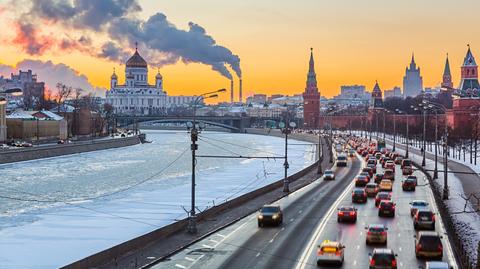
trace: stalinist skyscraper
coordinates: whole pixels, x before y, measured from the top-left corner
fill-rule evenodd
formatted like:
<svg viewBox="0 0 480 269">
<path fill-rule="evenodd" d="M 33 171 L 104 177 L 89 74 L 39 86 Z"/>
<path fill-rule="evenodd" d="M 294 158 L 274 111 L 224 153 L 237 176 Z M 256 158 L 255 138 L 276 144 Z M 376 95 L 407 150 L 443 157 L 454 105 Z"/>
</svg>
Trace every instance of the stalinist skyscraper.
<svg viewBox="0 0 480 269">
<path fill-rule="evenodd" d="M 421 76 L 420 75 L 420 69 L 419 67 L 417 68 L 414 58 L 414 55 L 412 54 L 411 62 L 409 67 L 406 68 L 405 77 L 404 75 L 403 82 L 403 92 L 404 98 L 409 97 L 407 96 L 414 97 L 422 93 L 423 89 L 423 80 Z"/>
<path fill-rule="evenodd" d="M 319 125 L 320 107 L 320 94 L 317 87 L 316 73 L 315 72 L 313 54 L 313 49 L 312 47 L 310 57 L 309 66 L 309 70 L 307 76 L 306 88 L 303 94 L 304 106 L 304 124 L 305 128 L 315 128 Z"/>
</svg>

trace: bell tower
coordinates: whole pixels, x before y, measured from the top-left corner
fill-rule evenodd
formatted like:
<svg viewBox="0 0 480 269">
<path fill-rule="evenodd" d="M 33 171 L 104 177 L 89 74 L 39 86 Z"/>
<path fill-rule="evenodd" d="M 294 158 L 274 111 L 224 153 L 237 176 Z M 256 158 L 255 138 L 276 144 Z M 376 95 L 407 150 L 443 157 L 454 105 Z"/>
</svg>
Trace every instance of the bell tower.
<svg viewBox="0 0 480 269">
<path fill-rule="evenodd" d="M 306 88 L 303 94 L 304 110 L 304 128 L 316 128 L 319 126 L 320 112 L 320 94 L 317 85 L 316 75 L 314 66 L 313 49 L 312 47 L 311 50 L 309 65 L 309 70 L 307 76 Z"/>
</svg>

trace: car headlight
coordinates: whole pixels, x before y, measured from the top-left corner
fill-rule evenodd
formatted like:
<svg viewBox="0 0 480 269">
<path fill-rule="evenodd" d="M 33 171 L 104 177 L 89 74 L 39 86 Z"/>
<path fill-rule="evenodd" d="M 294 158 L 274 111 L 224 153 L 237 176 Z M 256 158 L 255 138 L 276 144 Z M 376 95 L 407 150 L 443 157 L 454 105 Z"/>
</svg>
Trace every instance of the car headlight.
<svg viewBox="0 0 480 269">
<path fill-rule="evenodd" d="M 263 219 L 263 215 L 259 215 L 258 218 L 259 219 Z"/>
<path fill-rule="evenodd" d="M 274 214 L 272 217 L 274 219 L 276 219 L 280 216 L 278 214 Z"/>
</svg>

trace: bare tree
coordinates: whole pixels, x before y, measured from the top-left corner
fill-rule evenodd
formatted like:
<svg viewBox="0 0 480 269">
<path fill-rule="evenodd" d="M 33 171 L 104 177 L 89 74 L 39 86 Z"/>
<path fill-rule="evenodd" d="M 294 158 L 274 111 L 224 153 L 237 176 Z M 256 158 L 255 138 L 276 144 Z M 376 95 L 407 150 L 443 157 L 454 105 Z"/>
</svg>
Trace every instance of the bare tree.
<svg viewBox="0 0 480 269">
<path fill-rule="evenodd" d="M 57 92 L 55 96 L 57 98 L 55 98 L 57 103 L 58 113 L 60 112 L 60 106 L 64 104 L 65 100 L 72 94 L 73 88 L 64 84 L 60 83 L 57 83 L 56 88 L 57 88 Z"/>
</svg>

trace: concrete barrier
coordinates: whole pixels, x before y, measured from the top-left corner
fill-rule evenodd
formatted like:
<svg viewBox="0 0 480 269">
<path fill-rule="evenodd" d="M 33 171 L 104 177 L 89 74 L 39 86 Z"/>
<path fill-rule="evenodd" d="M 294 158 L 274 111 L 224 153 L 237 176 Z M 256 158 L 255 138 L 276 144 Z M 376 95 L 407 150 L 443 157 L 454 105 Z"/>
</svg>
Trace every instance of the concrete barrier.
<svg viewBox="0 0 480 269">
<path fill-rule="evenodd" d="M 186 228 L 188 220 L 184 219 L 168 225 L 146 234 L 130 240 L 105 250 L 92 255 L 68 265 L 62 268 L 74 269 L 93 268 L 99 267 L 106 263 L 116 263 L 116 258 L 126 256 L 136 250 L 147 247 L 151 244 L 159 240 L 165 240 L 168 236 L 178 232 L 183 232 Z M 216 206 L 210 208 L 197 215 L 197 220 L 200 221 L 210 218 L 217 215 L 223 211 L 241 206 L 253 198 L 259 196 L 266 194 L 283 186 L 283 179 L 281 179 L 254 191 L 245 194 Z M 293 182 L 301 178 L 318 167 L 318 161 L 288 177 L 289 181 Z"/>
<path fill-rule="evenodd" d="M 40 146 L 29 148 L 23 148 L 0 151 L 0 164 L 31 160 L 45 158 L 53 157 L 72 154 L 100 150 L 129 146 L 139 144 L 141 140 L 136 136 L 131 137 L 110 139 L 94 140 L 84 141 L 80 141 L 70 144 Z"/>
</svg>

